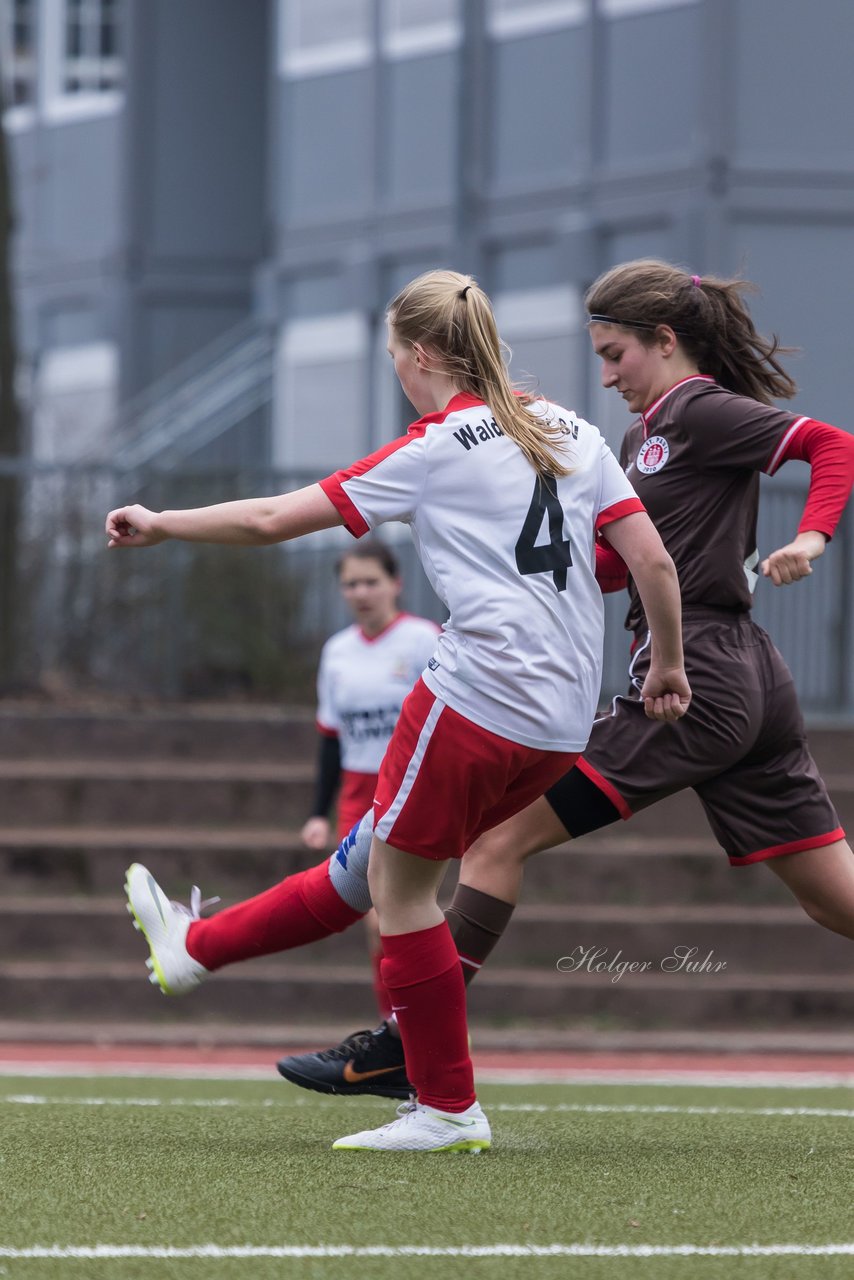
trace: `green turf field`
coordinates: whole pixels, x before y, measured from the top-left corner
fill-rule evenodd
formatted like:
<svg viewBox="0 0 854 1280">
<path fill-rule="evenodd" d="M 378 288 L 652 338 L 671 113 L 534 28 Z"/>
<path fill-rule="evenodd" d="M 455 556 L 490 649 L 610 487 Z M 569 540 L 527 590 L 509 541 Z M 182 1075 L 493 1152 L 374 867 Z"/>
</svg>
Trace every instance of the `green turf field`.
<svg viewBox="0 0 854 1280">
<path fill-rule="evenodd" d="M 394 1117 L 394 1102 L 325 1099 L 279 1082 L 0 1077 L 0 1276 L 73 1280 L 190 1280 L 267 1280 L 272 1277 L 360 1280 L 514 1277 L 585 1280 L 702 1280 L 852 1277 L 854 1270 L 854 1097 L 851 1090 L 626 1086 L 483 1086 L 480 1096 L 493 1124 L 494 1149 L 482 1155 L 380 1155 L 330 1151 L 330 1142 L 344 1134 Z M 739 1257 L 731 1247 L 760 1246 L 767 1252 Z M 830 1245 L 849 1250 L 809 1254 L 809 1247 Z"/>
</svg>

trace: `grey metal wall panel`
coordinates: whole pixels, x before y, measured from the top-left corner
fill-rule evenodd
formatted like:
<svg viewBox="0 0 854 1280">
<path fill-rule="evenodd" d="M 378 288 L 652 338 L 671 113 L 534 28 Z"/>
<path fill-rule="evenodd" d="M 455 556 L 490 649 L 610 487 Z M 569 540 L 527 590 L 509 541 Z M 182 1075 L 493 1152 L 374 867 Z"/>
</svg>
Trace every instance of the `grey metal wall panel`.
<svg viewBox="0 0 854 1280">
<path fill-rule="evenodd" d="M 795 406 L 804 412 L 853 430 L 854 420 L 848 374 L 854 353 L 850 316 L 854 285 L 854 210 L 849 223 L 802 219 L 789 221 L 742 217 L 732 220 L 730 261 L 722 265 L 723 270 L 741 271 L 760 286 L 762 292 L 750 302 L 760 329 L 778 333 L 784 343 L 801 348 L 800 354 L 785 363 L 800 386 Z"/>
<path fill-rule="evenodd" d="M 492 256 L 490 267 L 490 287 L 493 294 L 546 287 L 565 282 L 562 272 L 559 245 L 553 242 L 549 243 L 509 244 L 496 249 Z"/>
<path fill-rule="evenodd" d="M 258 260 L 263 248 L 265 170 L 267 7 L 263 0 L 213 0 L 182 0 L 179 4 L 159 2 L 150 5 L 155 37 L 149 44 L 145 156 L 152 181 L 141 194 L 147 210 L 146 255 L 187 259 Z"/>
<path fill-rule="evenodd" d="M 289 318 L 307 318 L 335 313 L 347 309 L 347 284 L 346 277 L 339 273 L 323 273 L 319 272 L 296 277 L 287 287 L 285 309 Z"/>
<path fill-rule="evenodd" d="M 45 176 L 40 172 L 40 151 L 37 133 L 32 127 L 15 131 L 7 131 L 6 140 L 14 219 L 14 256 L 19 272 L 38 260 L 38 219 L 39 197 Z"/>
<path fill-rule="evenodd" d="M 731 144 L 736 164 L 758 170 L 790 168 L 798 171 L 828 168 L 854 170 L 854 143 L 851 63 L 854 50 L 854 6 L 850 0 L 822 0 L 818 3 L 806 3 L 802 0 L 741 0 L 735 7 L 731 54 L 734 95 L 730 115 Z"/>
<path fill-rule="evenodd" d="M 340 73 L 286 81 L 282 95 L 282 111 L 278 122 L 282 149 L 280 206 L 287 224 L 327 222 L 364 214 L 373 206 L 375 186 L 374 171 L 373 92 L 372 72 L 361 68 Z"/>
<path fill-rule="evenodd" d="M 409 58 L 387 62 L 382 71 L 386 84 L 381 128 L 382 132 L 381 164 L 384 177 L 382 195 L 395 208 L 427 207 L 450 202 L 453 198 L 457 163 L 457 54 L 447 53 L 426 58 Z"/>
<path fill-rule="evenodd" d="M 537 181 L 550 185 L 586 174 L 590 160 L 589 136 L 591 71 L 588 36 L 584 26 L 513 39 L 491 41 L 489 84 L 491 127 L 487 143 L 490 175 L 496 190 L 517 191 Z"/>
<path fill-rule="evenodd" d="M 33 127 L 28 136 L 19 138 L 17 149 L 22 160 L 27 153 L 29 162 L 16 164 L 17 200 L 28 215 L 28 229 L 20 244 L 22 272 L 43 275 L 58 271 L 66 275 L 82 263 L 103 262 L 117 255 L 123 239 L 120 190 L 121 168 L 121 112 L 101 117 Z"/>
<path fill-rule="evenodd" d="M 687 164 L 695 158 L 701 146 L 702 31 L 700 5 L 689 5 L 615 18 L 603 24 L 605 91 L 599 102 L 604 115 L 599 130 L 603 151 L 601 161 L 607 167 L 632 170 L 648 170 L 651 165 Z"/>
</svg>

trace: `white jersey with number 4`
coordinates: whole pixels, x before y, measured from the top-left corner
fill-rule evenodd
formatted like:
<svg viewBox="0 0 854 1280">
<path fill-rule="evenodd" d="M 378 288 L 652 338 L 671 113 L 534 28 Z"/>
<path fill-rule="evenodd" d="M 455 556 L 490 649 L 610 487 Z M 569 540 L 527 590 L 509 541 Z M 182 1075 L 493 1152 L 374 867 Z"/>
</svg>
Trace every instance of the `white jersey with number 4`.
<svg viewBox="0 0 854 1280">
<path fill-rule="evenodd" d="M 573 413 L 542 399 L 530 405 L 533 412 L 564 427 L 569 476 L 544 482 L 478 397 L 461 392 L 440 412 L 422 417 L 399 439 L 320 483 L 352 534 L 358 537 L 385 521 L 409 523 L 426 575 L 450 614 L 422 679 L 434 694 L 459 714 L 497 735 L 535 748 L 572 752 L 584 750 L 596 710 L 601 678 L 604 603 L 594 575 L 596 528 L 644 508 L 597 429 Z"/>
</svg>

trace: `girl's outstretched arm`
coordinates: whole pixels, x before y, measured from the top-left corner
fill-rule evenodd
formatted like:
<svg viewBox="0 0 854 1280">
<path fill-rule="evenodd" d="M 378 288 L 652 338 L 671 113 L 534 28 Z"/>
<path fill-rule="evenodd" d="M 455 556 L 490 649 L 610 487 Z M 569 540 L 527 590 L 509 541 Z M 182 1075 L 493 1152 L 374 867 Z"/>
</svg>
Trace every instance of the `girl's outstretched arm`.
<svg viewBox="0 0 854 1280">
<path fill-rule="evenodd" d="M 109 547 L 149 547 L 170 538 L 188 541 L 251 546 L 261 546 L 289 540 L 343 523 L 341 515 L 317 483 L 298 490 L 267 498 L 244 499 L 194 509 L 154 512 L 136 503 L 115 509 L 107 516 L 106 527 Z"/>
</svg>

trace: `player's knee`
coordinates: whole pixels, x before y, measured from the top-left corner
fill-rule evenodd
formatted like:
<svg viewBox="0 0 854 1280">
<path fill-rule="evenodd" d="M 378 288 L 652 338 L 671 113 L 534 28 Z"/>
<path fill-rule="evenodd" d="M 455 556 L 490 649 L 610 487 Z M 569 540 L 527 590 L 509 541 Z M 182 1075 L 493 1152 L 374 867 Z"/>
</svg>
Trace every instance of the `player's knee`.
<svg viewBox="0 0 854 1280">
<path fill-rule="evenodd" d="M 513 829 L 512 821 L 503 824 L 481 835 L 466 852 L 465 857 L 466 866 L 474 873 L 480 865 L 487 865 L 493 867 L 500 863 L 510 867 L 524 862 L 532 850 L 526 848 L 526 844 Z"/>
<path fill-rule="evenodd" d="M 837 903 L 803 896 L 799 896 L 799 902 L 806 914 L 816 923 L 829 930 L 854 939 L 854 904 Z"/>
</svg>

